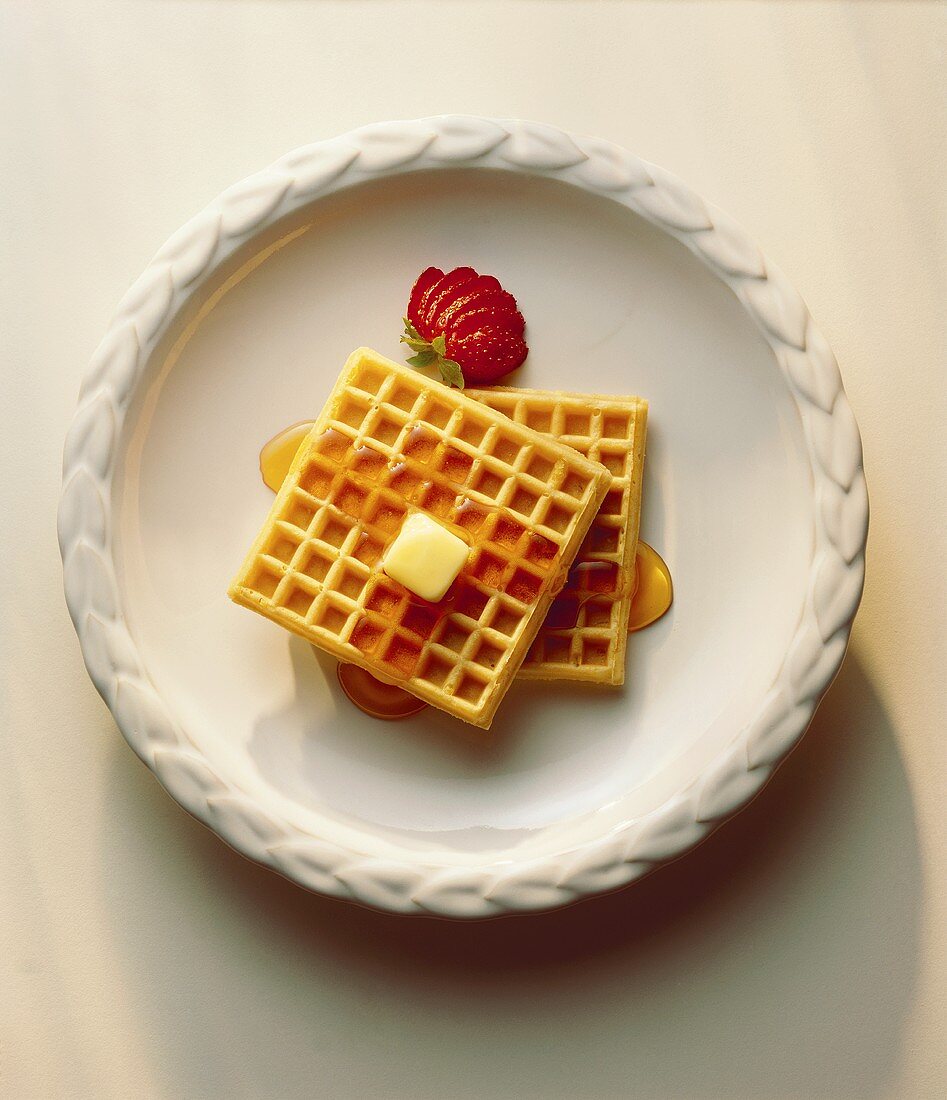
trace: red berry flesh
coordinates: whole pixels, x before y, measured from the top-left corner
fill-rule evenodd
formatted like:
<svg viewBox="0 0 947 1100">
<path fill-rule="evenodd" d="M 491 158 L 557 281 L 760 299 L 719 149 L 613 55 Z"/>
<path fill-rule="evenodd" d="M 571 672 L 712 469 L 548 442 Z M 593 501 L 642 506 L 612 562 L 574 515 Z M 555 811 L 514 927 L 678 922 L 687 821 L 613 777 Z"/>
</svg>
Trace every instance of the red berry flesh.
<svg viewBox="0 0 947 1100">
<path fill-rule="evenodd" d="M 477 277 L 477 273 L 471 268 L 457 268 L 443 276 L 431 290 L 422 306 L 424 315 L 423 319 L 435 334 L 439 333 L 434 325 L 435 319 L 443 306 L 447 304 L 458 289 L 466 283 L 473 281 Z"/>
<path fill-rule="evenodd" d="M 495 288 L 486 285 L 477 286 L 479 279 L 461 287 L 446 303 L 442 303 L 437 315 L 433 319 L 435 327 L 444 330 L 450 328 L 457 317 L 481 305 L 491 304 L 508 308 L 512 312 L 516 312 L 516 302 L 512 295 L 500 288 L 498 283 Z"/>
<path fill-rule="evenodd" d="M 453 332 L 447 334 L 446 343 L 447 357 L 460 364 L 466 383 L 488 384 L 521 365 L 528 353 L 528 348 L 520 335 L 503 328 L 479 327 L 464 335 L 459 335 Z"/>
<path fill-rule="evenodd" d="M 425 339 L 431 339 L 436 334 L 425 331 L 426 326 L 422 318 L 422 304 L 430 291 L 443 276 L 443 272 L 439 268 L 429 267 L 417 278 L 411 293 L 407 310 L 407 317 L 410 322 Z"/>
<path fill-rule="evenodd" d="M 461 313 L 453 317 L 448 328 L 457 334 L 468 333 L 478 326 L 483 325 L 507 329 L 522 337 L 525 327 L 525 320 L 520 312 L 502 303 L 498 305 L 489 301 L 485 303 L 474 303 L 470 310 Z"/>
</svg>

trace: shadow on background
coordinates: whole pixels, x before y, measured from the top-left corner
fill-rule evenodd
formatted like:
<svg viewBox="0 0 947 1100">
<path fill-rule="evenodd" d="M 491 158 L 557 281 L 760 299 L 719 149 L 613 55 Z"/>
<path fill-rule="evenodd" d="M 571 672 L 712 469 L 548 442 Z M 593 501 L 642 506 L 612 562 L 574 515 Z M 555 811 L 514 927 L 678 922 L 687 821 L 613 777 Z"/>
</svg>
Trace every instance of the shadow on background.
<svg viewBox="0 0 947 1100">
<path fill-rule="evenodd" d="M 899 1061 L 901 1031 L 914 989 L 922 879 L 910 792 L 891 724 L 854 652 L 799 747 L 756 801 L 693 852 L 626 890 L 553 913 L 466 924 L 423 918 L 396 918 L 312 895 L 240 857 L 171 803 L 123 746 L 116 752 L 111 797 L 116 811 L 103 850 L 103 888 L 132 997 L 154 1036 L 159 1071 L 176 1094 L 311 1095 L 316 1074 L 329 1096 L 383 1089 L 386 1096 L 615 1095 L 702 1097 L 741 1095 L 873 1096 L 881 1093 Z M 154 876 L 158 904 L 143 906 L 142 862 Z"/>
</svg>

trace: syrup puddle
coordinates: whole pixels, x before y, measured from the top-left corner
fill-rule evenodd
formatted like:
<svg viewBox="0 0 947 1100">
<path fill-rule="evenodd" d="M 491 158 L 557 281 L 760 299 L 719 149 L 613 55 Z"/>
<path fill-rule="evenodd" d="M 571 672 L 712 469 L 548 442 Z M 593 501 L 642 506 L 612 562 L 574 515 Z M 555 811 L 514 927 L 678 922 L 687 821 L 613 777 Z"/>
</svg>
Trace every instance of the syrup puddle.
<svg viewBox="0 0 947 1100">
<path fill-rule="evenodd" d="M 290 468 L 300 445 L 313 426 L 313 421 L 302 421 L 283 430 L 266 443 L 261 450 L 259 461 L 261 474 L 265 485 L 275 493 L 278 491 Z"/>
<path fill-rule="evenodd" d="M 631 603 L 628 626 L 629 633 L 641 630 L 657 621 L 668 611 L 673 601 L 673 586 L 670 572 L 665 562 L 651 546 L 639 540 L 636 556 L 635 587 Z"/>
<path fill-rule="evenodd" d="M 341 662 L 336 666 L 339 683 L 348 699 L 363 712 L 373 717 L 386 720 L 397 720 L 412 716 L 429 705 L 401 688 L 382 682 L 359 666 Z"/>
</svg>

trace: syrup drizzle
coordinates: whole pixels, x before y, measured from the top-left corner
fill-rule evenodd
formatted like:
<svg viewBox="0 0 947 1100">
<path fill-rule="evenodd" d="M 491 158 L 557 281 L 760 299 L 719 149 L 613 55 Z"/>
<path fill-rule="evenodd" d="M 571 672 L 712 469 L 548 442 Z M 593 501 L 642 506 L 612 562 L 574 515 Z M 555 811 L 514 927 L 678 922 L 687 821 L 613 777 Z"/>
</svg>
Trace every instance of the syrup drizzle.
<svg viewBox="0 0 947 1100">
<path fill-rule="evenodd" d="M 400 687 L 382 682 L 358 666 L 340 662 L 336 670 L 340 685 L 348 699 L 366 714 L 383 720 L 398 720 L 418 713 L 429 705 Z M 633 592 L 628 625 L 629 633 L 643 629 L 663 617 L 674 599 L 670 572 L 665 562 L 649 545 L 639 540 L 636 557 Z M 260 453 L 260 469 L 263 481 L 273 492 L 277 493 L 290 468 L 300 445 L 312 428 L 314 421 L 301 421 L 281 431 L 264 445 Z M 579 606 L 596 596 L 614 593 L 618 584 L 618 566 L 607 562 L 580 562 L 569 575 L 577 580 Z M 464 497 L 457 505 L 457 524 L 463 528 L 477 530 L 486 518 L 488 509 Z M 432 450 L 437 438 L 420 425 L 411 432 L 406 450 L 419 459 Z M 370 447 L 356 449 L 354 467 L 378 462 L 382 457 Z M 319 448 L 323 453 L 332 454 L 332 439 L 322 439 Z M 549 611 L 550 619 L 556 615 L 557 600 Z"/>
</svg>

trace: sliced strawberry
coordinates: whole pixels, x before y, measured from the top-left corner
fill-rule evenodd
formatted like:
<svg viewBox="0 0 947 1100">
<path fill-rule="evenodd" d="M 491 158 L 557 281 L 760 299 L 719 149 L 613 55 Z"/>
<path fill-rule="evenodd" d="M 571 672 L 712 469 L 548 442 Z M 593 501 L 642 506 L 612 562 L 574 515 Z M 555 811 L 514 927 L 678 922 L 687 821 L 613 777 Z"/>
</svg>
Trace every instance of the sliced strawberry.
<svg viewBox="0 0 947 1100">
<path fill-rule="evenodd" d="M 423 326 L 434 336 L 433 330 L 427 320 L 428 314 L 428 310 L 434 297 L 439 293 L 441 283 L 446 276 L 442 275 L 439 279 L 437 279 L 421 297 L 419 304 L 419 318 Z"/>
<path fill-rule="evenodd" d="M 476 328 L 462 336 L 453 331 L 447 334 L 446 345 L 447 357 L 460 365 L 466 383 L 487 384 L 516 368 L 524 361 L 529 351 L 522 337 L 508 330 L 488 326 Z"/>
<path fill-rule="evenodd" d="M 445 274 L 439 268 L 429 267 L 418 277 L 410 295 L 402 340 L 415 353 L 407 359 L 408 364 L 419 369 L 437 368 L 446 384 L 464 388 L 465 381 L 485 384 L 493 382 L 522 363 L 529 353 L 524 339 L 525 322 L 514 297 L 492 276 L 479 274 L 471 267 L 456 268 Z"/>
<path fill-rule="evenodd" d="M 471 309 L 452 318 L 447 330 L 457 335 L 465 335 L 482 325 L 506 329 L 522 337 L 525 329 L 525 320 L 518 310 L 509 308 L 505 303 L 498 305 L 489 301 L 485 304 L 475 303 Z"/>
<path fill-rule="evenodd" d="M 443 304 L 447 303 L 459 287 L 477 278 L 477 272 L 471 267 L 461 267 L 450 271 L 439 280 L 431 290 L 422 304 L 424 321 L 434 332 L 434 320 Z"/>
<path fill-rule="evenodd" d="M 439 295 L 437 313 L 432 312 L 430 317 L 432 325 L 436 328 L 444 328 L 443 316 L 450 310 L 454 308 L 457 302 L 466 298 L 505 293 L 497 280 L 491 276 L 478 276 L 472 280 L 463 283 L 457 287 L 448 295 Z"/>
<path fill-rule="evenodd" d="M 435 267 L 430 267 L 424 270 L 416 281 L 411 293 L 407 309 L 407 318 L 426 339 L 430 339 L 435 333 L 428 331 L 423 318 L 422 303 L 429 292 L 443 276 L 443 271 Z"/>
<path fill-rule="evenodd" d="M 445 330 L 450 327 L 454 318 L 482 305 L 506 306 L 510 311 L 516 311 L 516 299 L 502 288 L 494 289 L 487 287 L 476 288 L 475 282 L 464 286 L 456 293 L 452 299 L 442 306 L 433 321 L 436 329 Z"/>
</svg>

